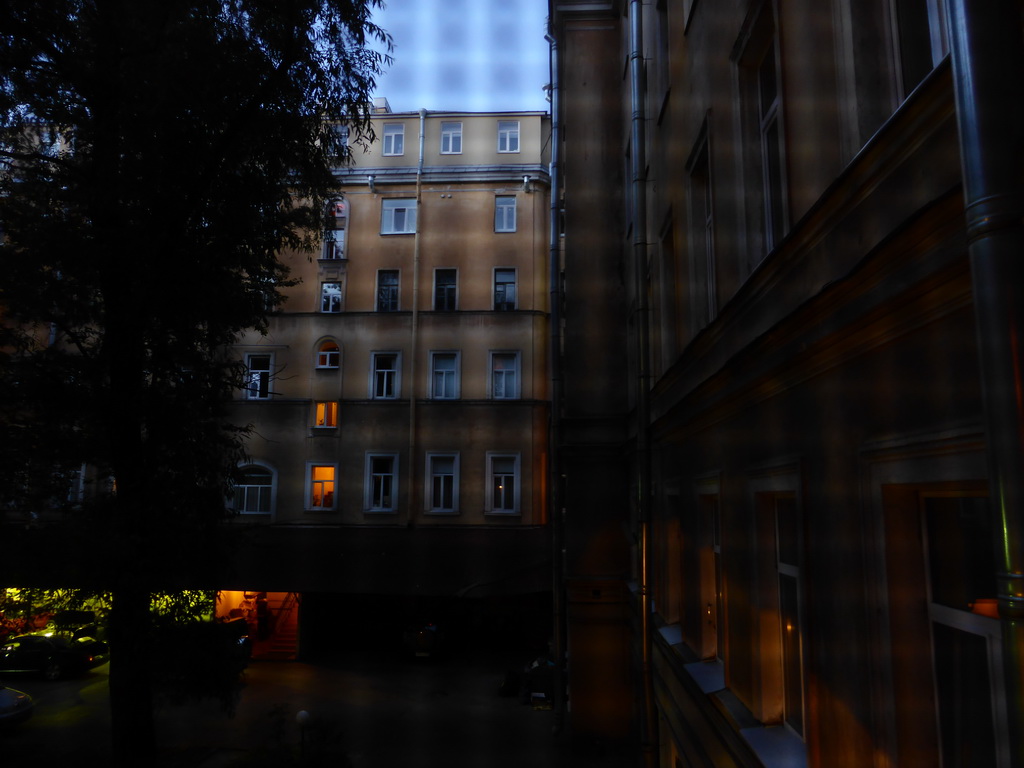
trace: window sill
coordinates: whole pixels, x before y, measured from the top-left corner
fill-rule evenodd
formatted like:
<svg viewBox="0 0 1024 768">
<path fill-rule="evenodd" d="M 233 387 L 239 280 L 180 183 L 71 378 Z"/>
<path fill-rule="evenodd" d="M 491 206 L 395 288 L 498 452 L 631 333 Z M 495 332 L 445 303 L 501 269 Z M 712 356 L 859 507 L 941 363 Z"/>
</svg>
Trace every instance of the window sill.
<svg viewBox="0 0 1024 768">
<path fill-rule="evenodd" d="M 432 516 L 458 516 L 460 512 L 456 509 L 430 509 L 424 511 L 424 514 Z"/>
<path fill-rule="evenodd" d="M 484 512 L 485 516 L 506 517 L 521 517 L 521 511 L 489 510 L 485 510 Z"/>
<path fill-rule="evenodd" d="M 364 509 L 364 514 L 371 515 L 393 515 L 397 514 L 397 509 Z"/>
<path fill-rule="evenodd" d="M 737 734 L 765 768 L 808 768 L 806 743 L 784 725 L 768 726 L 759 721 L 731 690 L 725 686 L 724 667 L 721 661 L 692 661 L 693 655 L 682 642 L 681 628 L 677 625 L 667 625 L 659 628 L 658 634 L 678 660 L 682 662 L 681 668 L 707 698 L 709 702 L 721 715 L 733 733 Z"/>
</svg>

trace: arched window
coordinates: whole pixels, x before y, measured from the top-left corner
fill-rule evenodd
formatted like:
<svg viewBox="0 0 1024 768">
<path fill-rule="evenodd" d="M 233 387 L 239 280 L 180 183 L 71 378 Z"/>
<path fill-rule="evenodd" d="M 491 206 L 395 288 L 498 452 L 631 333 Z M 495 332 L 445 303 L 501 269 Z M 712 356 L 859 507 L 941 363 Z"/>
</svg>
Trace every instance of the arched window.
<svg viewBox="0 0 1024 768">
<path fill-rule="evenodd" d="M 270 514 L 272 510 L 273 498 L 273 472 L 268 468 L 257 465 L 248 465 L 239 469 L 238 477 L 234 487 L 233 509 L 237 514 Z"/>
<path fill-rule="evenodd" d="M 336 342 L 327 340 L 321 343 L 318 349 L 316 367 L 323 369 L 336 369 L 340 367 L 340 348 Z"/>
</svg>

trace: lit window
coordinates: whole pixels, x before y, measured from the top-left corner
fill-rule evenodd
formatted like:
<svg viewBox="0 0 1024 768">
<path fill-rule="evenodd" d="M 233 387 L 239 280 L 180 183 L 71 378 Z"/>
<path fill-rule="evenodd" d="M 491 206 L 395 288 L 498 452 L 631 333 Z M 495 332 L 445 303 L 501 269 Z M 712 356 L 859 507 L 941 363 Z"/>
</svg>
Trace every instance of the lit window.
<svg viewBox="0 0 1024 768">
<path fill-rule="evenodd" d="M 515 352 L 493 352 L 491 356 L 492 379 L 491 384 L 491 395 L 493 399 L 519 399 L 519 354 Z"/>
<path fill-rule="evenodd" d="M 404 124 L 391 123 L 384 125 L 383 140 L 383 155 L 388 156 L 399 156 L 404 154 Z"/>
<path fill-rule="evenodd" d="M 432 379 L 431 384 L 431 395 L 433 399 L 458 399 L 458 352 L 431 352 Z"/>
<path fill-rule="evenodd" d="M 328 313 L 337 313 L 341 311 L 341 302 L 342 296 L 341 283 L 331 282 L 326 283 L 322 283 L 321 292 L 321 312 Z"/>
<path fill-rule="evenodd" d="M 267 399 L 271 398 L 270 384 L 271 380 L 272 356 L 268 354 L 253 354 L 246 354 L 247 379 L 245 391 L 247 399 Z"/>
<path fill-rule="evenodd" d="M 325 341 L 320 345 L 317 355 L 317 368 L 330 369 L 337 369 L 340 365 L 340 350 L 338 344 L 332 341 Z"/>
<path fill-rule="evenodd" d="M 335 491 L 336 469 L 335 465 L 326 465 L 310 464 L 309 469 L 308 510 L 329 510 L 334 508 L 335 500 Z"/>
<path fill-rule="evenodd" d="M 315 418 L 314 425 L 318 428 L 333 428 L 338 426 L 338 403 L 335 401 L 320 401 L 315 403 Z"/>
<path fill-rule="evenodd" d="M 398 458 L 397 454 L 367 454 L 366 463 L 365 494 L 365 507 L 367 511 L 378 512 L 391 512 L 397 509 L 397 470 Z"/>
<path fill-rule="evenodd" d="M 381 234 L 411 234 L 416 232 L 416 199 L 383 199 L 382 204 L 382 211 Z"/>
<path fill-rule="evenodd" d="M 376 312 L 393 312 L 399 309 L 399 270 L 379 270 L 376 305 Z"/>
<path fill-rule="evenodd" d="M 457 307 L 457 271 L 453 269 L 436 269 L 435 274 L 434 311 L 455 311 Z"/>
<path fill-rule="evenodd" d="M 519 152 L 519 134 L 520 126 L 519 121 L 498 121 L 498 152 L 503 153 L 515 153 Z"/>
<path fill-rule="evenodd" d="M 370 397 L 374 399 L 393 399 L 397 397 L 398 387 L 399 361 L 397 353 L 374 353 L 372 358 L 373 364 L 371 375 Z"/>
<path fill-rule="evenodd" d="M 426 472 L 425 507 L 429 512 L 441 514 L 458 512 L 458 498 L 459 494 L 458 469 L 459 458 L 457 454 L 442 454 L 428 453 Z"/>
<path fill-rule="evenodd" d="M 441 154 L 460 154 L 462 150 L 462 122 L 441 122 Z"/>
<path fill-rule="evenodd" d="M 516 198 L 513 196 L 499 196 L 495 198 L 496 202 L 495 211 L 495 232 L 516 232 Z"/>
<path fill-rule="evenodd" d="M 264 467 L 256 465 L 240 468 L 234 487 L 233 509 L 236 513 L 245 514 L 269 514 L 272 510 L 273 472 Z"/>
<path fill-rule="evenodd" d="M 516 309 L 516 269 L 496 269 L 494 273 L 494 310 L 499 311 L 509 311 Z"/>
<path fill-rule="evenodd" d="M 519 454 L 505 454 L 487 453 L 487 486 L 486 511 L 491 513 L 512 514 L 519 512 L 520 508 L 519 502 L 520 492 Z"/>
</svg>

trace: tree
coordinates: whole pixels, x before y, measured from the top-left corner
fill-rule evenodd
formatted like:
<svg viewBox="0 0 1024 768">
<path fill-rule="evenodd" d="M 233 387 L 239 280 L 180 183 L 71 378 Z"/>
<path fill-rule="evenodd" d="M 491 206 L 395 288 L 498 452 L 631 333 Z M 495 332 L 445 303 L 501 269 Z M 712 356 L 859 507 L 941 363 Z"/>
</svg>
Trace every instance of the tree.
<svg viewBox="0 0 1024 768">
<path fill-rule="evenodd" d="M 147 637 L 152 622 L 151 593 L 215 586 L 230 479 L 244 452 L 245 426 L 227 422 L 225 406 L 242 382 L 242 370 L 224 351 L 246 328 L 266 329 L 267 315 L 281 300 L 277 289 L 290 283 L 279 252 L 315 248 L 326 204 L 337 191 L 332 170 L 350 151 L 331 127 L 338 120 L 351 126 L 356 143 L 365 139 L 370 92 L 387 56 L 369 48 L 371 41 L 390 51 L 390 38 L 368 18 L 382 0 L 48 0 L 9 0 L 0 7 L 0 266 L 0 440 L 2 515 L 30 526 L 57 514 L 46 536 L 76 541 L 84 554 L 65 575 L 82 587 L 112 594 L 109 633 L 112 650 L 110 678 L 114 755 L 117 764 L 148 764 L 155 749 Z"/>
</svg>

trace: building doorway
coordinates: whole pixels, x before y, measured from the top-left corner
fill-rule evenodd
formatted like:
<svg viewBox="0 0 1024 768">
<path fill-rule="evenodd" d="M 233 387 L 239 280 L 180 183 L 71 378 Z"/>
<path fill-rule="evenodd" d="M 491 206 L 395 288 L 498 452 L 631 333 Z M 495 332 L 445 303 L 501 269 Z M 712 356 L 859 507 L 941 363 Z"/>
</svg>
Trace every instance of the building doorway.
<svg viewBox="0 0 1024 768">
<path fill-rule="evenodd" d="M 252 643 L 252 658 L 258 660 L 292 660 L 296 658 L 298 649 L 298 616 L 300 600 L 299 594 L 294 592 L 264 592 L 240 590 L 220 590 L 218 594 L 216 613 L 217 620 L 245 620 Z"/>
</svg>

